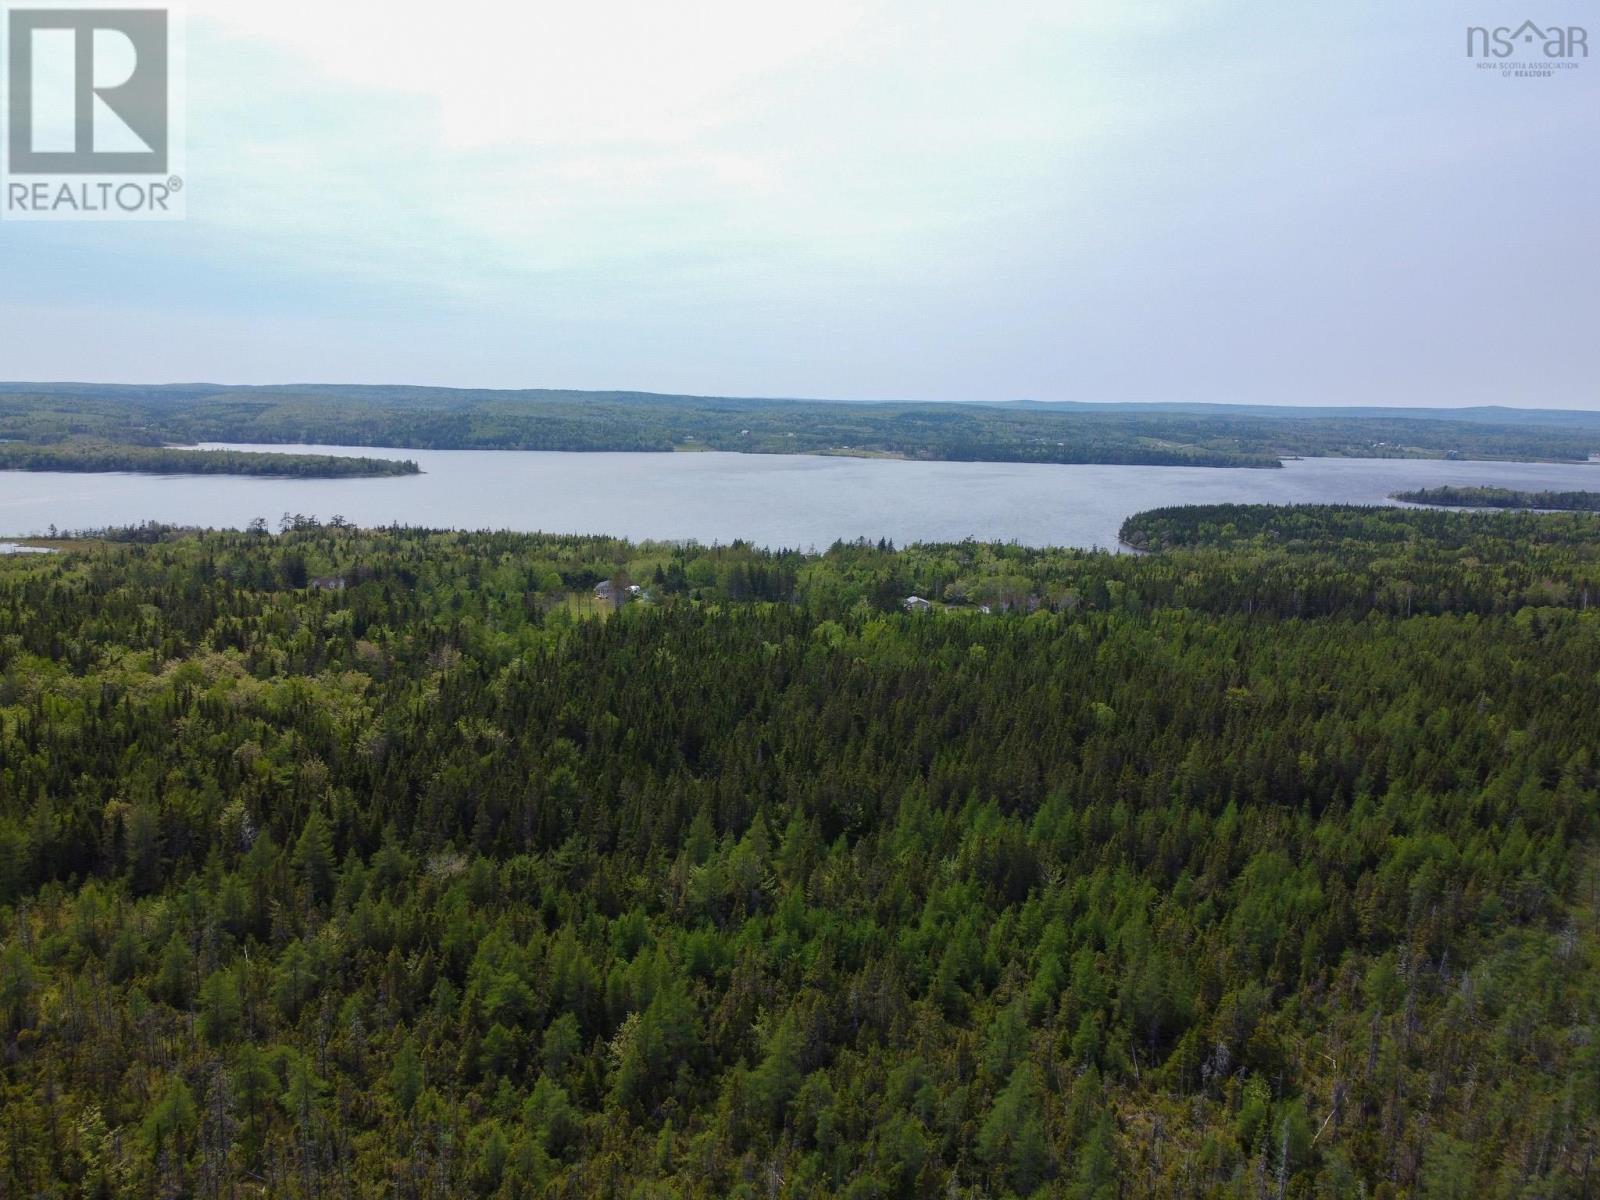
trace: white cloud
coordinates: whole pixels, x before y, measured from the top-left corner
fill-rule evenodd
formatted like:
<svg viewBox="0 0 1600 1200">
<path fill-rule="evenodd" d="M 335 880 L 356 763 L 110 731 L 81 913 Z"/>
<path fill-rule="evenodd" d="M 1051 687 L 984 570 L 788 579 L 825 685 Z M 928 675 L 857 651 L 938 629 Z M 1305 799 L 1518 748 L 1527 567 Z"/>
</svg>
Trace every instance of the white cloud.
<svg viewBox="0 0 1600 1200">
<path fill-rule="evenodd" d="M 733 102 L 740 87 L 805 60 L 845 39 L 867 6 L 842 0 L 811 0 L 801 5 L 765 5 L 733 0 L 664 4 L 656 0 L 612 0 L 589 4 L 505 3 L 501 0 L 459 0 L 448 5 L 358 0 L 279 0 L 271 4 L 218 0 L 196 0 L 192 12 L 231 33 L 285 48 L 332 80 L 355 87 L 426 95 L 438 105 L 438 129 L 449 145 L 468 149 L 492 145 L 598 145 L 644 141 L 682 143 L 726 123 L 738 108 Z"/>
<path fill-rule="evenodd" d="M 1146 120 L 1152 106 L 1130 82 L 1118 86 L 1114 59 L 1064 72 L 1049 50 L 1077 38 L 1108 39 L 1118 24 L 1109 5 L 1018 4 L 1004 21 L 970 6 L 829 0 L 786 6 L 696 0 L 692 3 L 514 4 L 477 0 L 441 7 L 375 2 L 192 0 L 193 175 L 212 191 L 190 193 L 191 218 L 224 239 L 250 238 L 244 251 L 450 296 L 484 294 L 552 272 L 648 274 L 656 287 L 767 270 L 783 254 L 793 283 L 808 262 L 895 264 L 1051 201 L 1067 150 Z"/>
</svg>

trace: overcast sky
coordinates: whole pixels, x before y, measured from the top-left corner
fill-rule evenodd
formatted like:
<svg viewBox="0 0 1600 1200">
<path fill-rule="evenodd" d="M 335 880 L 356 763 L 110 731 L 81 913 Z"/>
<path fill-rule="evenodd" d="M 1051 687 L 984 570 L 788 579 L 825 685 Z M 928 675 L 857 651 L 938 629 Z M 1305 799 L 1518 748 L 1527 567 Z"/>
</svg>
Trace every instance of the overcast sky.
<svg viewBox="0 0 1600 1200">
<path fill-rule="evenodd" d="M 613 388 L 720 394 L 969 400 L 1155 400 L 1599 407 L 1600 56 L 1553 79 L 1506 79 L 1465 58 L 1467 24 L 1588 23 L 1600 51 L 1600 12 L 1591 0 L 1523 7 L 1463 0 L 1325 4 L 1102 0 L 1093 3 L 845 2 L 453 0 L 192 0 L 188 6 L 188 220 L 180 224 L 0 224 L 0 377 L 15 379 L 402 382 L 463 386 Z"/>
</svg>

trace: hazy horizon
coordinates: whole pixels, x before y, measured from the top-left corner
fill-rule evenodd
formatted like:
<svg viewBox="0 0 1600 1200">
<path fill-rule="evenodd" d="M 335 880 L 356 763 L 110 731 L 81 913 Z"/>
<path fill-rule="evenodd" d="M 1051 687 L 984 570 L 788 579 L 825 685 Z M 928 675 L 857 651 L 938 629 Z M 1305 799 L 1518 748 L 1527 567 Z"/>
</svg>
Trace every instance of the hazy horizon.
<svg viewBox="0 0 1600 1200">
<path fill-rule="evenodd" d="M 1277 409 L 1308 412 L 1341 410 L 1466 412 L 1502 409 L 1512 412 L 1600 415 L 1600 407 L 1488 404 L 1394 404 L 1381 402 L 1341 404 L 1161 400 L 1121 401 L 1046 400 L 1030 397 L 981 399 L 860 396 L 809 396 L 665 392 L 648 388 L 554 388 L 532 385 L 472 387 L 448 384 L 423 384 L 402 380 L 383 381 L 271 380 L 249 383 L 208 380 L 150 380 L 144 381 L 69 379 L 41 380 L 0 379 L 0 394 L 16 394 L 28 388 L 64 389 L 237 391 L 247 389 L 285 390 L 358 389 L 502 394 L 511 395 L 546 394 L 600 398 L 620 395 L 669 400 L 706 400 L 763 403 L 891 405 L 945 404 L 1008 405 L 1030 404 L 1045 407 L 1184 409 Z"/>
<path fill-rule="evenodd" d="M 721 0 L 665 9 L 634 1 L 591 11 L 470 0 L 439 12 L 366 0 L 329 5 L 196 0 L 188 4 L 188 221 L 169 225 L 1 223 L 0 378 L 165 385 L 175 379 L 527 389 L 876 401 L 1195 403 L 1287 406 L 1599 408 L 1593 150 L 1600 141 L 1600 60 L 1549 79 L 1507 79 L 1475 68 L 1464 54 L 1467 25 L 1519 24 L 1529 13 L 1509 3 L 1338 6 L 1324 10 L 1227 3 L 1017 3 L 1000 12 L 882 0 L 763 11 Z M 1531 14 L 1576 24 L 1586 9 Z"/>
</svg>

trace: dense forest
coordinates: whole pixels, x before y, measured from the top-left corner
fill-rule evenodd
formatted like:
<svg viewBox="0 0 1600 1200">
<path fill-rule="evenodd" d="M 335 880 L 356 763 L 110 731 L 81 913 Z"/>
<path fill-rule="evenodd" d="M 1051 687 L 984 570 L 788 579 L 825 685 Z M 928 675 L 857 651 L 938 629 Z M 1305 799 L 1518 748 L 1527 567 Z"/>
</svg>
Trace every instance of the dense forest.
<svg viewBox="0 0 1600 1200">
<path fill-rule="evenodd" d="M 497 392 L 391 387 L 145 388 L 0 384 L 0 437 L 39 443 L 87 434 L 125 445 L 210 442 L 379 446 L 421 449 L 507 449 L 561 451 L 657 451 L 710 449 L 741 452 L 882 455 L 935 460 L 1172 465 L 1277 468 L 1285 456 L 1585 460 L 1600 451 L 1600 419 L 1593 414 L 1548 412 L 1529 419 L 1488 409 L 1426 415 L 1422 410 L 1344 411 L 1173 406 L 1154 411 L 1090 405 L 855 403 L 548 391 Z"/>
<path fill-rule="evenodd" d="M 1392 499 L 1415 504 L 1468 508 L 1530 509 L 1553 511 L 1600 511 L 1600 492 L 1580 491 L 1563 492 L 1549 491 L 1532 492 L 1495 487 L 1454 487 L 1445 486 L 1394 493 Z"/>
<path fill-rule="evenodd" d="M 1577 1200 L 1600 1191 L 1600 725 L 1600 518 L 1326 507 L 1171 509 L 1131 521 L 1123 536 L 1159 553 L 1117 555 L 990 545 L 840 544 L 821 555 L 554 536 L 355 529 L 286 514 L 279 534 L 111 529 L 0 568 L 0 1194 L 21 1196 L 782 1197 L 1533 1197 Z M 934 612 L 903 611 L 911 592 L 937 601 Z"/>
<path fill-rule="evenodd" d="M 89 473 L 126 472 L 160 474 L 213 474 L 323 478 L 373 477 L 419 474 L 415 461 L 359 457 L 195 449 L 113 443 L 92 439 L 74 439 L 64 442 L 30 443 L 15 441 L 0 442 L 0 470 L 48 471 Z"/>
</svg>

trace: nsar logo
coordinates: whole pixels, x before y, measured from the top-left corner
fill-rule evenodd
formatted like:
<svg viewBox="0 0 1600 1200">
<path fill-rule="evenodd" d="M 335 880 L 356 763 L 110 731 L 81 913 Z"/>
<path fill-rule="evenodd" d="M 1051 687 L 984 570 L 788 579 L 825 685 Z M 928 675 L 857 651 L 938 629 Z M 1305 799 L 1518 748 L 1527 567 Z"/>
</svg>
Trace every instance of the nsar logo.
<svg viewBox="0 0 1600 1200">
<path fill-rule="evenodd" d="M 1575 69 L 1589 56 L 1588 31 L 1582 26 L 1550 24 L 1542 27 L 1531 20 L 1526 20 L 1519 26 L 1471 26 L 1467 28 L 1466 56 L 1481 69 L 1497 70 L 1503 77 L 1546 78 Z"/>
</svg>

